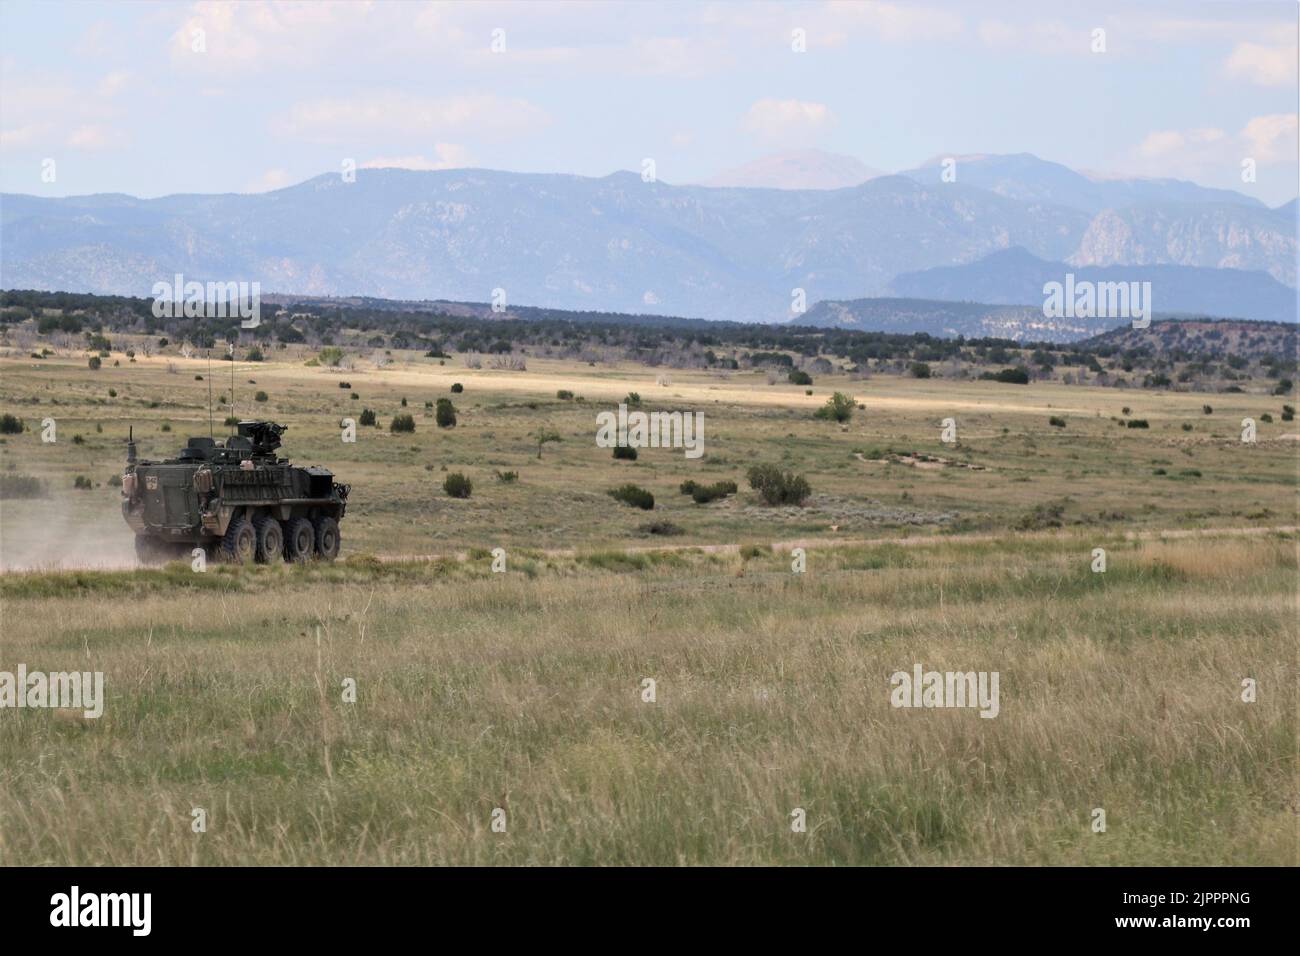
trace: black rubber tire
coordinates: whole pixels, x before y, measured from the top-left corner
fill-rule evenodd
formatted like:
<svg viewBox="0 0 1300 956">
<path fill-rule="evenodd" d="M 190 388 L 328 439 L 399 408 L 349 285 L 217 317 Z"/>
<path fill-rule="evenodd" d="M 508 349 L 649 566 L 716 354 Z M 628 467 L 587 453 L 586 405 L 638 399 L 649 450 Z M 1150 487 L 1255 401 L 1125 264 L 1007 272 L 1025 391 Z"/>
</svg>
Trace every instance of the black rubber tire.
<svg viewBox="0 0 1300 956">
<path fill-rule="evenodd" d="M 332 561 L 338 556 L 341 546 L 341 539 L 337 522 L 331 517 L 325 516 L 317 519 L 315 523 L 315 543 L 317 555 L 323 560 Z"/>
<path fill-rule="evenodd" d="M 284 539 L 283 530 L 279 521 L 267 514 L 256 519 L 254 523 L 256 534 L 256 562 L 261 563 L 278 563 L 283 559 L 284 545 Z"/>
<path fill-rule="evenodd" d="M 240 517 L 231 521 L 221 542 L 220 551 L 223 560 L 232 563 L 247 563 L 255 558 L 257 539 L 256 530 L 251 522 L 245 517 Z"/>
<path fill-rule="evenodd" d="M 294 518 L 289 521 L 284 533 L 285 559 L 291 562 L 306 562 L 315 555 L 316 531 L 311 522 L 305 518 Z"/>
</svg>

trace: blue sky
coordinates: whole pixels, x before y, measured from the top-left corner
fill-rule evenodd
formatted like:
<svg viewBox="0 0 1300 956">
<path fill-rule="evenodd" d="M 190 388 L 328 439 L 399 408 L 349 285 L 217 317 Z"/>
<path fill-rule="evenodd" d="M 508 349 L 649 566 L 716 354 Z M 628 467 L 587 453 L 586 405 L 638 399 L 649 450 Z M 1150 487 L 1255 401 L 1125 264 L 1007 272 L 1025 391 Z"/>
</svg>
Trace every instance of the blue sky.
<svg viewBox="0 0 1300 956">
<path fill-rule="evenodd" d="M 27 2 L 3 0 L 0 11 L 0 190 L 50 196 L 108 192 L 153 196 L 179 192 L 260 192 L 340 169 L 342 162 L 432 168 L 463 166 L 598 176 L 654 158 L 660 180 L 696 182 L 765 154 L 809 147 L 848 155 L 885 172 L 908 168 L 936 155 L 1027 152 L 1099 173 L 1183 178 L 1249 193 L 1274 206 L 1297 194 L 1297 4 L 1292 1 L 1187 3 L 691 3 L 501 3 Z M 1257 183 L 1240 181 L 1244 158 L 1257 162 Z M 791 50 L 795 29 L 806 31 L 806 53 Z M 41 181 L 45 159 L 55 160 L 55 181 Z M 1105 30 L 1105 53 L 1091 50 L 1097 28 Z"/>
</svg>

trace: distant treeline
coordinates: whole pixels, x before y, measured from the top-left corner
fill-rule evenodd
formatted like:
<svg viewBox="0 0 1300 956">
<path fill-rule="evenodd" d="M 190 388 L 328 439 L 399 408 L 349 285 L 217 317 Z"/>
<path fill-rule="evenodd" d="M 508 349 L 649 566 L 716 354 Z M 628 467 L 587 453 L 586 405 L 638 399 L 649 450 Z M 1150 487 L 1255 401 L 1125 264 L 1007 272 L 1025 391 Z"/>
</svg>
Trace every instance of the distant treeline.
<svg viewBox="0 0 1300 956">
<path fill-rule="evenodd" d="M 738 367 L 737 356 L 749 365 L 791 366 L 790 354 L 806 358 L 837 357 L 860 367 L 870 362 L 939 363 L 952 359 L 988 365 L 1022 364 L 1047 370 L 1059 366 L 1078 366 L 1099 373 L 1104 359 L 1111 368 L 1159 370 L 1175 362 L 1204 362 L 1213 354 L 1214 333 L 1173 341 L 1153 334 L 1142 339 L 1108 334 L 1078 343 L 1019 342 L 1002 338 L 941 338 L 925 333 L 903 334 L 793 325 L 775 325 L 512 307 L 507 318 L 491 318 L 487 305 L 445 304 L 477 314 L 455 315 L 440 310 L 440 304 L 419 305 L 362 299 L 343 304 L 312 299 L 275 305 L 262 302 L 260 326 L 241 332 L 238 318 L 158 318 L 153 315 L 153 299 L 73 293 L 12 290 L 0 292 L 0 325 L 11 325 L 35 319 L 39 333 L 130 333 L 165 336 L 173 342 L 187 341 L 199 349 L 214 348 L 218 340 L 272 345 L 276 342 L 334 345 L 345 332 L 362 335 L 369 347 L 420 350 L 437 357 L 451 351 L 493 354 L 541 350 L 576 353 L 597 348 L 618 348 L 633 357 L 693 354 L 706 366 Z M 1235 369 L 1257 361 L 1274 375 L 1295 370 L 1295 330 L 1279 336 L 1273 323 L 1247 323 L 1224 319 L 1224 328 L 1258 327 L 1257 338 L 1273 343 L 1268 355 L 1212 355 Z M 1153 333 L 1168 322 L 1152 324 Z"/>
</svg>

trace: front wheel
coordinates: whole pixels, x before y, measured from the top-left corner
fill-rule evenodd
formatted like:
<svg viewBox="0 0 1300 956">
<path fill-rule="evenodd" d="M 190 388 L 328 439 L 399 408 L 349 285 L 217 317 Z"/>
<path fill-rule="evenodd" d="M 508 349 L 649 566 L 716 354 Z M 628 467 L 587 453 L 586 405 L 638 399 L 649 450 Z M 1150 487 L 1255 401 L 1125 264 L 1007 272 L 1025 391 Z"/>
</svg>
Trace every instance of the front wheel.
<svg viewBox="0 0 1300 956">
<path fill-rule="evenodd" d="M 332 561 L 338 556 L 341 544 L 338 523 L 331 517 L 326 516 L 318 519 L 315 524 L 316 539 L 315 543 L 318 556 L 322 559 Z"/>
</svg>

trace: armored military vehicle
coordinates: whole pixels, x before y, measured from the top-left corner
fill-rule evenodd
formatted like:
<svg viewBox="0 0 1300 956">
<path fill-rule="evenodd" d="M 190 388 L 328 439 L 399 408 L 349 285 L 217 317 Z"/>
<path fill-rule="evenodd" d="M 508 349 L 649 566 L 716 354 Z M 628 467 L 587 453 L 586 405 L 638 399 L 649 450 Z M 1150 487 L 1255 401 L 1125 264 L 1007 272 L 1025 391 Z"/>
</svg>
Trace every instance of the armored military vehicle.
<svg viewBox="0 0 1300 956">
<path fill-rule="evenodd" d="M 332 561 L 340 551 L 339 523 L 344 515 L 350 486 L 336 482 L 332 472 L 323 468 L 295 466 L 275 454 L 286 426 L 264 421 L 240 421 L 235 434 L 220 442 L 210 437 L 192 437 L 176 458 L 159 461 L 138 461 L 133 436 L 128 441 L 126 470 L 122 484 L 122 509 L 126 522 L 136 533 L 136 553 L 145 564 L 175 558 L 201 546 L 214 558 L 241 563 L 253 560 L 261 563 L 318 558 Z"/>
</svg>

